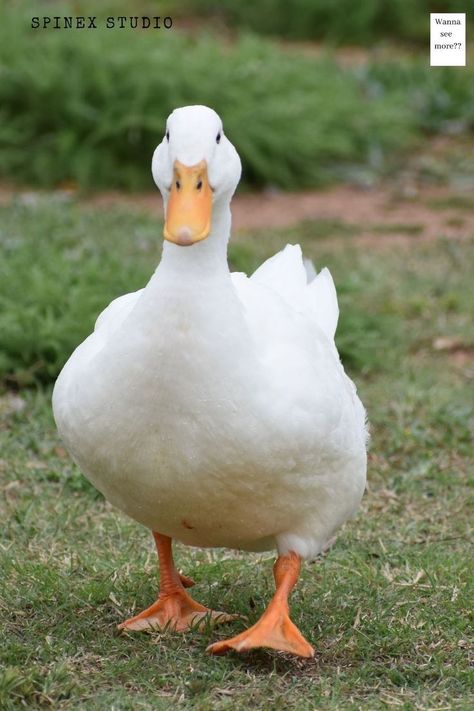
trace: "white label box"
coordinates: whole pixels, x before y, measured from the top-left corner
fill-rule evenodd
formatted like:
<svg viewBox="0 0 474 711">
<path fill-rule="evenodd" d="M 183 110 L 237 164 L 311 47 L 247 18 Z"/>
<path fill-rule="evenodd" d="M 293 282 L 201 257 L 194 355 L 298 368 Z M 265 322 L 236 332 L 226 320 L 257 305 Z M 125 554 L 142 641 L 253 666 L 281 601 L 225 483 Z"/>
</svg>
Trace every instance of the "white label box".
<svg viewBox="0 0 474 711">
<path fill-rule="evenodd" d="M 430 66 L 466 66 L 466 13 L 430 13 Z"/>
</svg>

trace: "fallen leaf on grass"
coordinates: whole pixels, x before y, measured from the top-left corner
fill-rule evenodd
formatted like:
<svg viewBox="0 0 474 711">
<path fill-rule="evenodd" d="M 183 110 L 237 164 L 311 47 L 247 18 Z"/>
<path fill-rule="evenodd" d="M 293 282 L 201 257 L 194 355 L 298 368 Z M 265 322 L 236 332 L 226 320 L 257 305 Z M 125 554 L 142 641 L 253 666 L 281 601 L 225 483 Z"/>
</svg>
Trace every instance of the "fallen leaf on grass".
<svg viewBox="0 0 474 711">
<path fill-rule="evenodd" d="M 48 465 L 40 460 L 30 460 L 26 463 L 26 467 L 29 469 L 47 469 Z"/>
<path fill-rule="evenodd" d="M 439 351 L 447 351 L 451 352 L 466 348 L 467 346 L 460 338 L 454 337 L 442 336 L 435 339 L 432 344 L 434 350 Z"/>
</svg>

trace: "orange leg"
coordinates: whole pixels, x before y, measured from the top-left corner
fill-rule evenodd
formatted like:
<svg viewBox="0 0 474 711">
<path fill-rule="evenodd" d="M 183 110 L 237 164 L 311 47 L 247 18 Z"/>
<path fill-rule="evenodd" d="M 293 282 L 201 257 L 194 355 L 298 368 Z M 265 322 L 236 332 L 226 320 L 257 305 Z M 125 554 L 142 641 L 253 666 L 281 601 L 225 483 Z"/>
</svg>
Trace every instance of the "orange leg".
<svg viewBox="0 0 474 711">
<path fill-rule="evenodd" d="M 305 639 L 289 617 L 288 596 L 295 585 L 299 575 L 301 564 L 301 558 L 296 553 L 291 552 L 283 556 L 279 556 L 274 566 L 274 575 L 276 586 L 276 591 L 274 596 L 261 618 L 252 627 L 238 635 L 229 639 L 211 644 L 206 650 L 213 654 L 223 654 L 232 649 L 241 652 L 260 647 L 270 648 L 291 653 L 303 657 L 314 657 L 314 650 Z"/>
<path fill-rule="evenodd" d="M 175 566 L 172 553 L 172 543 L 169 537 L 153 532 L 159 560 L 160 572 L 160 591 L 157 601 L 144 611 L 120 624 L 117 628 L 135 631 L 135 630 L 158 629 L 170 628 L 179 631 L 184 631 L 199 623 L 204 618 L 217 622 L 224 622 L 233 619 L 237 616 L 214 611 L 209 609 L 193 600 L 186 591 L 185 587 L 191 587 L 194 583 L 191 579 L 179 574 Z"/>
</svg>

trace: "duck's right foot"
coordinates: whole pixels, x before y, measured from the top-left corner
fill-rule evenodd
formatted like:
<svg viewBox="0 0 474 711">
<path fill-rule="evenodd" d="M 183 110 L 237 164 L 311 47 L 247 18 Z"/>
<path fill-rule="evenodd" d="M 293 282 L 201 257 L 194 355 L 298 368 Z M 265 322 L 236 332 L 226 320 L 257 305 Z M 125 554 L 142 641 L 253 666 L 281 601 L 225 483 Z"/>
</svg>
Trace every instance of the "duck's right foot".
<svg viewBox="0 0 474 711">
<path fill-rule="evenodd" d="M 184 631 L 196 626 L 202 626 L 208 621 L 214 624 L 236 619 L 237 615 L 230 615 L 223 612 L 211 610 L 197 602 L 184 590 L 194 585 L 194 581 L 178 572 L 174 564 L 172 553 L 171 541 L 169 537 L 153 532 L 160 563 L 160 593 L 156 602 L 142 612 L 117 625 L 119 629 L 133 631 L 160 629 L 172 629 L 178 631 Z"/>
<path fill-rule="evenodd" d="M 215 624 L 235 619 L 236 616 L 209 609 L 192 599 L 184 589 L 178 589 L 173 592 L 160 595 L 157 601 L 144 611 L 120 624 L 118 628 L 122 630 L 136 631 L 149 630 L 162 630 L 169 629 L 177 631 L 185 631 L 196 626 L 200 627 L 205 625 L 208 621 Z"/>
</svg>

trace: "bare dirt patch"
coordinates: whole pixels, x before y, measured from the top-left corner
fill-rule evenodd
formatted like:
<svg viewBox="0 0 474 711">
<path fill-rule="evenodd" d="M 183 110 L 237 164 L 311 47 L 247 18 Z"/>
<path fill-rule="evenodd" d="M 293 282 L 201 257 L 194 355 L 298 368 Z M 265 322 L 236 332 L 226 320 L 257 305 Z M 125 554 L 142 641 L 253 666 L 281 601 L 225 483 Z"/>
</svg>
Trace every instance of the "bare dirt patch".
<svg viewBox="0 0 474 711">
<path fill-rule="evenodd" d="M 413 197 L 401 196 L 397 186 L 383 187 L 369 190 L 348 186 L 336 186 L 325 190 L 286 193 L 274 191 L 237 194 L 232 201 L 233 223 L 234 232 L 243 236 L 246 231 L 290 228 L 303 222 L 333 220 L 347 226 L 353 240 L 363 244 L 383 245 L 435 239 L 441 237 L 449 239 L 466 239 L 474 236 L 474 209 L 470 209 L 466 194 L 446 187 L 420 187 Z M 88 197 L 81 197 L 72 190 L 62 190 L 52 193 L 60 198 L 77 200 L 81 203 L 102 209 L 117 207 L 147 212 L 161 219 L 163 215 L 162 202 L 158 191 L 133 195 L 114 191 L 100 192 Z M 26 202 L 33 202 L 45 193 L 24 189 L 17 189 L 4 185 L 0 189 L 0 204 L 7 204 L 16 199 Z M 465 206 L 460 200 L 460 196 L 467 200 Z"/>
</svg>

